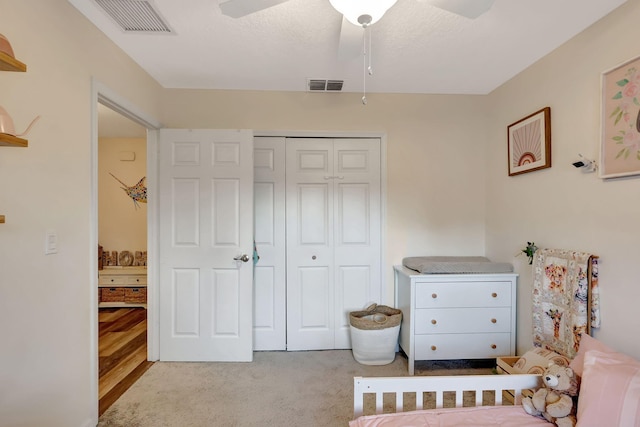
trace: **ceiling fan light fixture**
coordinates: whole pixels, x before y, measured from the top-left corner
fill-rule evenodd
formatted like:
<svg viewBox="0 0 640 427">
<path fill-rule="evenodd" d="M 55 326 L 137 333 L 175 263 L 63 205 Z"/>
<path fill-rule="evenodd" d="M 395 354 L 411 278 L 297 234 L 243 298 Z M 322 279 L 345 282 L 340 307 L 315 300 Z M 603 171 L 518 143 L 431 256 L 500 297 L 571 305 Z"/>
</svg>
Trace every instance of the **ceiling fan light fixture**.
<svg viewBox="0 0 640 427">
<path fill-rule="evenodd" d="M 345 17 L 348 21 L 357 26 L 365 27 L 373 24 L 380 20 L 385 13 L 395 4 L 397 0 L 329 0 L 332 6 Z"/>
</svg>

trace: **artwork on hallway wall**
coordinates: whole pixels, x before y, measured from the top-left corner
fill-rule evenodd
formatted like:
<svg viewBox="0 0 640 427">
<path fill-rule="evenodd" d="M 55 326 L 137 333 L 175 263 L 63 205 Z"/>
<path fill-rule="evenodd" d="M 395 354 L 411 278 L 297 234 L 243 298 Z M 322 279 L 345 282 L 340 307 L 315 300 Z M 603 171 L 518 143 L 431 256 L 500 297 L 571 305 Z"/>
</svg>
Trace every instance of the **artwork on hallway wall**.
<svg viewBox="0 0 640 427">
<path fill-rule="evenodd" d="M 146 176 L 141 178 L 138 183 L 132 186 L 128 186 L 114 175 L 110 173 L 111 176 L 119 182 L 123 186 L 121 187 L 129 197 L 133 200 L 135 208 L 139 208 L 139 203 L 147 203 L 147 189 L 145 184 Z"/>
<path fill-rule="evenodd" d="M 602 74 L 601 132 L 600 169 L 600 178 L 606 178 L 620 177 L 640 174 L 640 57 L 636 57 L 607 71 Z"/>
<path fill-rule="evenodd" d="M 507 138 L 508 142 L 508 175 L 512 176 L 551 167 L 551 130 L 550 107 L 546 107 L 515 122 L 508 126 Z"/>
</svg>

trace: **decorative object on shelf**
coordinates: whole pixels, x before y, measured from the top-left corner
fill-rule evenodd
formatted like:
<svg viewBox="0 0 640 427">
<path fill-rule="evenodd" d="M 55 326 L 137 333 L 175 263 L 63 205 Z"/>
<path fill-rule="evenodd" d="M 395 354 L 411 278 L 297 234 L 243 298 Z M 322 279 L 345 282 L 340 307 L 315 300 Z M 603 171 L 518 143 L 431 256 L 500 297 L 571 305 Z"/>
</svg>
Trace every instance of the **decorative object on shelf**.
<svg viewBox="0 0 640 427">
<path fill-rule="evenodd" d="M 534 242 L 527 242 L 527 246 L 523 249 L 521 251 L 518 255 L 522 254 L 523 253 L 528 256 L 528 261 L 529 265 L 532 265 L 534 255 L 538 248 L 537 247 Z"/>
<path fill-rule="evenodd" d="M 0 52 L 2 52 L 15 59 L 15 55 L 11 45 L 8 39 L 2 34 L 0 34 Z"/>
<path fill-rule="evenodd" d="M 98 245 L 98 270 L 102 270 L 104 265 L 104 254 L 103 247 L 100 245 Z"/>
<path fill-rule="evenodd" d="M 602 129 L 600 169 L 600 178 L 607 178 L 620 177 L 640 174 L 640 58 L 639 56 L 602 73 L 601 129 Z"/>
<path fill-rule="evenodd" d="M 117 266 L 118 264 L 118 252 L 116 251 L 103 251 L 104 255 L 103 266 Z"/>
<path fill-rule="evenodd" d="M 22 72 L 26 72 L 27 68 L 25 64 L 16 59 L 13 49 L 8 39 L 4 35 L 0 34 L 0 71 Z"/>
<path fill-rule="evenodd" d="M 121 187 L 133 201 L 136 209 L 140 207 L 138 203 L 147 203 L 147 189 L 145 185 L 146 176 L 140 179 L 140 180 L 136 185 L 132 186 L 128 186 L 123 182 L 112 174 L 109 174 L 120 183 L 124 187 Z"/>
<path fill-rule="evenodd" d="M 146 266 L 147 264 L 147 251 L 136 251 L 135 254 L 133 266 Z"/>
<path fill-rule="evenodd" d="M 546 107 L 508 126 L 508 175 L 512 176 L 551 167 L 551 128 L 550 107 Z"/>
<path fill-rule="evenodd" d="M 132 253 L 130 251 L 124 250 L 125 251 L 121 251 L 118 257 L 118 265 L 123 266 L 132 266 L 134 262 L 134 257 Z"/>
<path fill-rule="evenodd" d="M 8 135 L 20 137 L 25 136 L 28 134 L 32 127 L 37 121 L 41 116 L 36 116 L 31 122 L 28 126 L 26 130 L 20 134 L 16 133 L 14 124 L 13 120 L 6 110 L 0 105 L 0 133 L 8 134 Z"/>
</svg>

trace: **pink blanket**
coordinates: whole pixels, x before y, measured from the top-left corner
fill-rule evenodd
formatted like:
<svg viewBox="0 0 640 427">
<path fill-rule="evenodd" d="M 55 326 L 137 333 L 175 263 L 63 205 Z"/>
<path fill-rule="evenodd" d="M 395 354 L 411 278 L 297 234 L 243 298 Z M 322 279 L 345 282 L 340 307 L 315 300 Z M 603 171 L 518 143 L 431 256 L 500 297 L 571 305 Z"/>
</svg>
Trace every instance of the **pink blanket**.
<svg viewBox="0 0 640 427">
<path fill-rule="evenodd" d="M 457 427 L 462 426 L 485 427 L 548 427 L 550 424 L 543 420 L 527 414 L 521 406 L 487 406 L 481 407 L 449 408 L 413 411 L 409 412 L 366 416 L 359 417 L 349 423 L 349 427 Z"/>
</svg>

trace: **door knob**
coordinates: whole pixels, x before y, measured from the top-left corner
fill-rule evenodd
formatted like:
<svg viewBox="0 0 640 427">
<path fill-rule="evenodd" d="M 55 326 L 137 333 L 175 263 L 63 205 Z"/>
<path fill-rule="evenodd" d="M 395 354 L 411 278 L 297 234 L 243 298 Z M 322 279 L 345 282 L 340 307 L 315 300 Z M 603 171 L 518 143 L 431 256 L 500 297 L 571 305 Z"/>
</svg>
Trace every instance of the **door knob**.
<svg viewBox="0 0 640 427">
<path fill-rule="evenodd" d="M 250 258 L 247 254 L 243 254 L 233 258 L 236 261 L 248 262 Z"/>
</svg>

